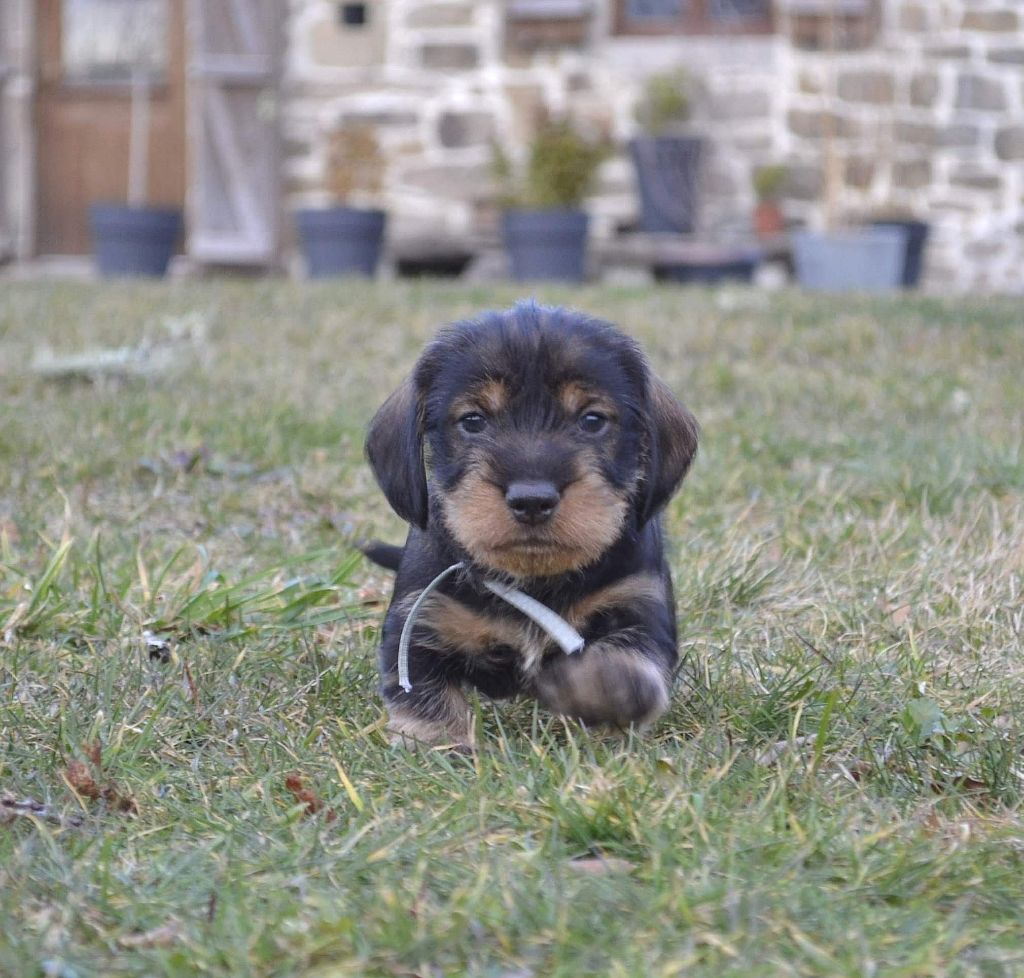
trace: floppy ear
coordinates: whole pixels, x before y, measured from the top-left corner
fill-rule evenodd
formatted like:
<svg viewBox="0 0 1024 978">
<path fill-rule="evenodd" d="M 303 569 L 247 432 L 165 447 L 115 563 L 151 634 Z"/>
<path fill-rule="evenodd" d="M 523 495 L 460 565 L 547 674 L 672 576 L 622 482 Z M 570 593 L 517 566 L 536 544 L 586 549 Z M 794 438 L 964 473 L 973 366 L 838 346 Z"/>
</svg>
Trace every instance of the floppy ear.
<svg viewBox="0 0 1024 978">
<path fill-rule="evenodd" d="M 428 512 L 427 482 L 424 462 L 422 430 L 418 401 L 414 383 L 410 376 L 384 403 L 371 421 L 365 447 L 367 458 L 377 480 L 391 506 L 400 517 L 422 529 L 426 527 Z"/>
<path fill-rule="evenodd" d="M 648 436 L 647 464 L 638 505 L 638 520 L 641 526 L 656 515 L 672 496 L 684 477 L 697 451 L 699 426 L 695 418 L 676 398 L 666 384 L 651 373 L 647 393 L 647 416 Z"/>
</svg>

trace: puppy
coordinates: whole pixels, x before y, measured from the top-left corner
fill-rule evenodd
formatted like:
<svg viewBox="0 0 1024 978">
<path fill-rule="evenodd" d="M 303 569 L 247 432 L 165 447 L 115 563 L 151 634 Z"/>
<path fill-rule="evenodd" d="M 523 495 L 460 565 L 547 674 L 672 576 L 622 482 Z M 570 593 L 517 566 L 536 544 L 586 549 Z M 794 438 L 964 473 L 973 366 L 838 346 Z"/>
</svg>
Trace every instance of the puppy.
<svg viewBox="0 0 1024 978">
<path fill-rule="evenodd" d="M 404 548 L 373 545 L 367 555 L 397 572 L 393 598 L 384 623 L 380 653 L 382 689 L 393 733 L 401 740 L 472 747 L 467 685 L 493 698 L 532 695 L 551 711 L 597 725 L 648 725 L 666 709 L 677 653 L 674 603 L 658 515 L 685 476 L 697 449 L 698 423 L 653 373 L 637 344 L 609 324 L 573 311 L 525 303 L 444 328 L 424 351 L 409 378 L 386 401 L 371 421 L 366 447 L 369 463 L 392 508 L 411 525 Z M 537 600 L 578 630 L 585 643 L 581 651 L 567 655 L 542 627 L 491 589 L 505 584 Z M 400 686 L 400 657 L 408 678 Z"/>
</svg>

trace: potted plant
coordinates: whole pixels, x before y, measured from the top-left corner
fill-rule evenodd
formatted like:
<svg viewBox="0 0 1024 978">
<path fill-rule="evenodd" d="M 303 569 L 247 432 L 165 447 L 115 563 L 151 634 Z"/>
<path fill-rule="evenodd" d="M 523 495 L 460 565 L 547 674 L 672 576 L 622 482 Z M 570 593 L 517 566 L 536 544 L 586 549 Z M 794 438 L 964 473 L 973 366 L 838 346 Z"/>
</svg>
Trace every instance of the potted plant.
<svg viewBox="0 0 1024 978">
<path fill-rule="evenodd" d="M 629 140 L 629 149 L 636 176 L 641 205 L 640 229 L 644 231 L 691 233 L 696 224 L 699 171 L 704 142 L 700 137 L 684 132 L 691 117 L 693 82 L 684 70 L 650 76 L 636 110 L 636 119 L 645 134 Z"/>
<path fill-rule="evenodd" d="M 606 155 L 606 147 L 585 138 L 566 120 L 542 122 L 530 146 L 524 170 L 517 181 L 506 157 L 496 147 L 495 156 L 496 177 L 505 187 L 502 232 L 504 243 L 510 258 L 512 275 L 517 280 L 547 279 L 582 282 L 586 271 L 586 245 L 589 217 L 581 207 L 592 186 L 599 166 Z"/>
<path fill-rule="evenodd" d="M 296 214 L 296 223 L 308 273 L 312 279 L 350 274 L 373 276 L 379 263 L 387 215 L 380 208 L 355 206 L 356 202 L 369 201 L 379 197 L 384 167 L 375 130 L 370 126 L 354 126 L 334 131 L 328 145 L 326 175 L 327 188 L 335 204 L 325 207 L 299 209 Z"/>
<path fill-rule="evenodd" d="M 769 238 L 781 234 L 786 226 L 779 201 L 786 176 L 786 168 L 779 165 L 768 165 L 756 168 L 751 178 L 757 201 L 754 213 L 754 228 L 758 238 Z"/>
<path fill-rule="evenodd" d="M 840 227 L 837 218 L 841 186 L 841 163 L 836 146 L 836 72 L 831 70 L 826 101 L 823 107 L 824 125 L 823 155 L 824 175 L 823 231 L 801 230 L 792 236 L 794 266 L 798 283 L 808 289 L 830 291 L 880 291 L 898 288 L 903 275 L 906 235 L 904 228 L 891 226 L 863 227 Z M 836 47 L 837 21 L 837 0 L 829 0 L 827 52 L 834 55 Z"/>
<path fill-rule="evenodd" d="M 895 206 L 878 210 L 870 220 L 871 226 L 877 228 L 896 228 L 904 233 L 904 247 L 903 262 L 900 277 L 900 285 L 905 288 L 914 288 L 919 284 L 922 271 L 924 252 L 930 228 L 928 223 L 919 219 L 910 211 Z"/>
<path fill-rule="evenodd" d="M 150 80 L 143 68 L 137 68 L 132 72 L 130 112 L 127 204 L 113 203 L 96 203 L 90 206 L 90 226 L 99 273 L 103 276 L 164 276 L 182 228 L 182 211 L 177 208 L 147 206 L 150 121 Z"/>
</svg>

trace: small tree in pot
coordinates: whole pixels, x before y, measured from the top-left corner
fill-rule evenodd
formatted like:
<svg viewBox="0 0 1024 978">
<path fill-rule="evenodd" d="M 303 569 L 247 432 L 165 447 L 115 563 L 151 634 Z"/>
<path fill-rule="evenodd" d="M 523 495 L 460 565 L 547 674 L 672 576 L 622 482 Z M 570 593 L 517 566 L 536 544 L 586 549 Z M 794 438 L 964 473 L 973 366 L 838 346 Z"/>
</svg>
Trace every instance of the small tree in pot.
<svg viewBox="0 0 1024 978">
<path fill-rule="evenodd" d="M 90 206 L 89 218 L 98 270 L 104 277 L 123 276 L 164 276 L 184 224 L 180 208 L 148 206 L 150 115 L 151 80 L 144 67 L 136 66 L 131 73 L 127 203 L 96 203 Z"/>
<path fill-rule="evenodd" d="M 517 179 L 506 156 L 496 147 L 495 168 L 497 179 L 505 186 L 502 229 L 505 246 L 510 258 L 513 277 L 519 280 L 543 279 L 583 281 L 586 271 L 586 243 L 589 218 L 581 206 L 592 187 L 599 166 L 607 154 L 606 146 L 586 139 L 566 120 L 542 122 L 531 145 L 524 169 Z"/>
<path fill-rule="evenodd" d="M 779 200 L 786 177 L 786 169 L 778 165 L 759 166 L 753 173 L 752 182 L 757 201 L 754 213 L 754 229 L 759 238 L 769 238 L 784 232 L 785 224 Z"/>
<path fill-rule="evenodd" d="M 636 175 L 641 206 L 640 227 L 643 231 L 692 233 L 696 225 L 699 175 L 704 142 L 700 137 L 684 133 L 685 128 L 691 117 L 694 85 L 688 73 L 677 71 L 652 76 L 647 82 L 636 112 L 636 120 L 646 134 L 630 139 L 629 148 Z"/>
<path fill-rule="evenodd" d="M 353 202 L 374 200 L 380 195 L 384 165 L 375 131 L 371 126 L 354 126 L 338 130 L 331 135 L 327 151 L 326 182 L 328 191 L 336 204 L 327 207 L 299 209 L 296 214 L 296 223 L 308 273 L 311 278 L 331 277 L 349 274 L 373 276 L 379 263 L 387 215 L 380 208 L 353 206 Z"/>
</svg>

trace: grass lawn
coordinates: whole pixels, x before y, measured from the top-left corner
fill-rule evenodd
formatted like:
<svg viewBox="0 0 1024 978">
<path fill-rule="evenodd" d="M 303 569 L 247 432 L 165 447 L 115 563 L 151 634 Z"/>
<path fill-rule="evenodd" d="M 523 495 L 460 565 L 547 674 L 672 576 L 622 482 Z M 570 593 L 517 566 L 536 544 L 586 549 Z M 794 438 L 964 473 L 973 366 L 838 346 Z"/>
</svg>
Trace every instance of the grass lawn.
<svg viewBox="0 0 1024 978">
<path fill-rule="evenodd" d="M 112 976 L 706 976 L 1008 976 L 1024 974 L 1024 817 L 1024 327 L 1019 300 L 839 299 L 659 288 L 539 292 L 615 321 L 642 341 L 658 369 L 703 423 L 698 463 L 667 513 L 685 663 L 672 710 L 646 738 L 595 736 L 522 704 L 478 703 L 478 756 L 389 748 L 375 682 L 375 646 L 389 579 L 353 553 L 353 535 L 402 536 L 361 457 L 365 422 L 439 324 L 516 299 L 510 287 L 209 281 L 174 285 L 0 284 L 0 973 L 4 978 Z M 95 382 L 42 379 L 27 368 L 40 346 L 65 354 L 185 333 L 200 339 L 159 377 Z"/>
</svg>

